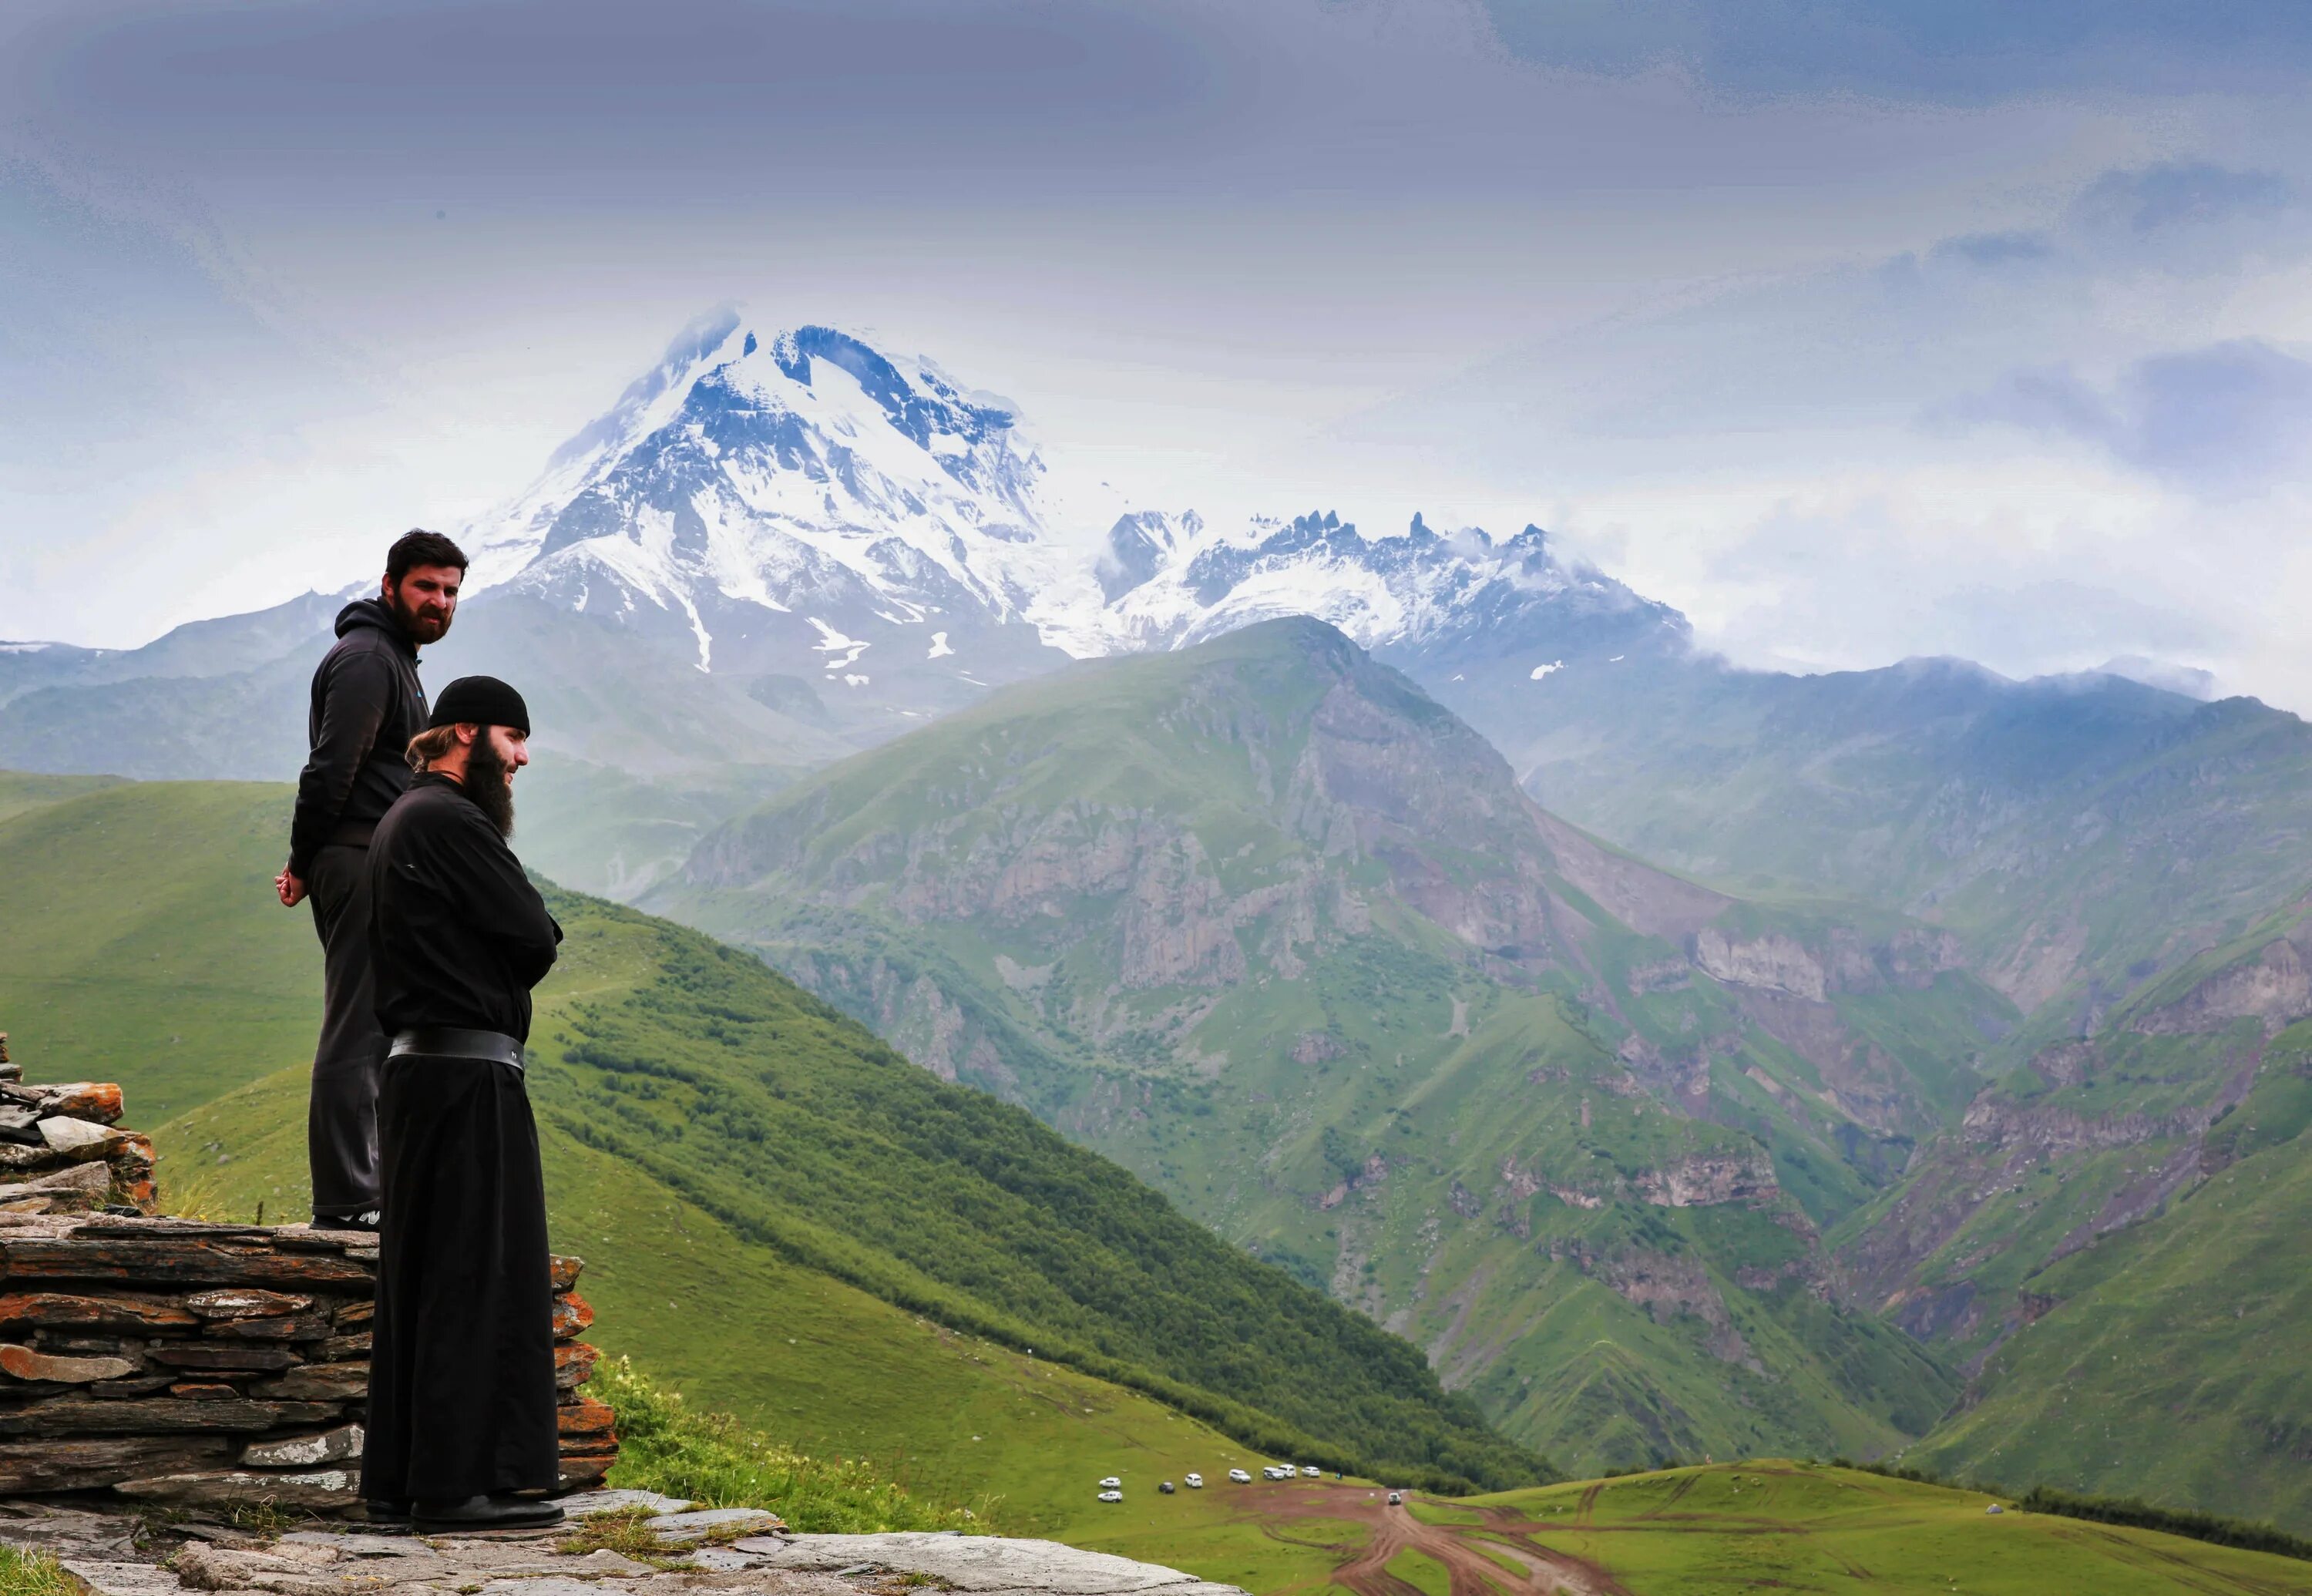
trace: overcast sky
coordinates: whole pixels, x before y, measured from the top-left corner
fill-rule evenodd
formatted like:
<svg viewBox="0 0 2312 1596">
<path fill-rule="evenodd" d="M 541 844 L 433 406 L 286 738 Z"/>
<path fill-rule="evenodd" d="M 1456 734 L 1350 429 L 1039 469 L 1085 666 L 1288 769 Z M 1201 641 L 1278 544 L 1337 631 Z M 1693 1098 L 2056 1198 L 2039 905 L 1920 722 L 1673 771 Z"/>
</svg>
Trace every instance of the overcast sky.
<svg viewBox="0 0 2312 1596">
<path fill-rule="evenodd" d="M 2312 710 L 2307 470 L 2312 450 L 2312 7 L 2211 0 L 1689 0 L 1637 7 L 1605 0 L 12 0 L 0 13 L 0 636 L 129 645 L 177 623 L 354 581 L 399 529 L 458 523 L 514 494 L 701 310 L 733 300 L 762 328 L 823 320 L 868 333 L 1014 401 L 1059 477 L 1209 515 L 1331 508 L 1365 526 L 1542 523 L 1745 661 L 1817 670 L 1949 652 L 2020 675 L 2138 653 L 2213 670 L 2227 688 Z"/>
</svg>

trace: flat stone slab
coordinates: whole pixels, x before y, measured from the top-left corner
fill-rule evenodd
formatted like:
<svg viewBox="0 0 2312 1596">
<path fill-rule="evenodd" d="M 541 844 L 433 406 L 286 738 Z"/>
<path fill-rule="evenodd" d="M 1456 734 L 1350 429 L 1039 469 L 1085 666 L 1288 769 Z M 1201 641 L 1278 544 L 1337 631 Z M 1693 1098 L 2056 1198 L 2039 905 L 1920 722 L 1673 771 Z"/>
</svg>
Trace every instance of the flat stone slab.
<svg viewBox="0 0 2312 1596">
<path fill-rule="evenodd" d="M 341 1556 L 357 1557 L 408 1556 L 412 1550 L 412 1543 L 403 1537 L 364 1533 L 344 1533 L 330 1531 L 300 1530 L 283 1534 L 278 1539 L 285 1544 L 321 1546 L 334 1550 Z"/>
<path fill-rule="evenodd" d="M 656 1514 L 676 1514 L 694 1507 L 690 1500 L 665 1496 L 644 1489 L 601 1489 L 574 1494 L 558 1499 L 567 1516 L 574 1518 L 644 1507 Z"/>
<path fill-rule="evenodd" d="M 1202 1596 L 1234 1592 L 1234 1587 L 1210 1584 L 1175 1569 L 1043 1540 L 913 1532 L 859 1535 L 797 1535 L 762 1555 L 768 1567 L 832 1571 L 866 1565 L 931 1576 L 957 1590 L 973 1592 L 1051 1592 L 1056 1596 L 1123 1596 L 1130 1592 L 1198 1593 Z M 749 1539 L 740 1549 L 757 1551 L 759 1543 Z"/>
<path fill-rule="evenodd" d="M 59 1565 L 96 1596 L 182 1596 L 182 1589 L 175 1574 L 147 1563 L 105 1561 L 85 1558 L 60 1557 Z"/>
<path fill-rule="evenodd" d="M 759 1509 L 731 1508 L 696 1511 L 662 1514 L 646 1522 L 662 1545 L 676 1546 L 705 1539 L 714 1530 L 740 1526 L 755 1533 L 783 1528 L 783 1522 L 775 1514 Z"/>
</svg>

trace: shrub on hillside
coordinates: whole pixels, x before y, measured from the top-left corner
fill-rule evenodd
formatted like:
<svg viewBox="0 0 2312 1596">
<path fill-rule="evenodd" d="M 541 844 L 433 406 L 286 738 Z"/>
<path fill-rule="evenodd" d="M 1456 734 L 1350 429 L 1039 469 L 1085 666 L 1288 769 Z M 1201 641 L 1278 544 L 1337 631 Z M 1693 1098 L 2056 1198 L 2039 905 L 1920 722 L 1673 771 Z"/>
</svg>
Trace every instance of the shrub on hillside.
<svg viewBox="0 0 2312 1596">
<path fill-rule="evenodd" d="M 690 1499 L 704 1507 L 751 1506 L 775 1512 L 796 1531 L 821 1533 L 861 1533 L 901 1530 L 985 1530 L 970 1511 L 923 1504 L 863 1461 L 819 1459 L 801 1454 L 747 1428 L 729 1415 L 699 1415 L 689 1410 L 679 1394 L 662 1388 L 622 1358 L 598 1365 L 589 1389 L 616 1413 L 621 1455 L 609 1484 Z"/>
</svg>

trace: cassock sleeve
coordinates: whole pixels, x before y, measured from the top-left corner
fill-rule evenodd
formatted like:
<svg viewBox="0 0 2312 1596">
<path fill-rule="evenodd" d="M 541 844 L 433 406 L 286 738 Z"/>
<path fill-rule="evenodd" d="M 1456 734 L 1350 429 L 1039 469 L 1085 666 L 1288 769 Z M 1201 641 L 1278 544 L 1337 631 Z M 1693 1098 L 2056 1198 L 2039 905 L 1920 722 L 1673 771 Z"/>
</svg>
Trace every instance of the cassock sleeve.
<svg viewBox="0 0 2312 1596">
<path fill-rule="evenodd" d="M 460 860 L 474 894 L 474 925 L 496 943 L 511 973 L 527 987 L 534 987 L 555 964 L 563 933 L 522 869 L 518 859 L 478 811 L 472 811 L 467 823 L 460 828 L 460 850 L 469 856 Z"/>
</svg>

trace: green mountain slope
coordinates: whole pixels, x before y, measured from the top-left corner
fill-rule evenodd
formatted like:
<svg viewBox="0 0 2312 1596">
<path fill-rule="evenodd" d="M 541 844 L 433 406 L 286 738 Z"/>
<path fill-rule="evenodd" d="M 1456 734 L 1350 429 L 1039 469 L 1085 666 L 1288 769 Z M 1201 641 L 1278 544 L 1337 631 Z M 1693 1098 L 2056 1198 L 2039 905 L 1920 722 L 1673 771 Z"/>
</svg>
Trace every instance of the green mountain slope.
<svg viewBox="0 0 2312 1596">
<path fill-rule="evenodd" d="M 1484 1482 L 1536 1477 L 1542 1466 L 1489 1433 L 1465 1402 L 1443 1396 L 1415 1349 L 1214 1238 L 1116 1166 L 1068 1144 L 1019 1109 L 934 1080 L 755 960 L 684 929 L 590 899 L 556 896 L 570 941 L 540 1004 L 534 1086 L 543 1123 L 583 1179 L 556 1206 L 556 1223 L 611 1235 L 626 1213 L 686 1206 L 766 1259 L 1025 1355 L 1073 1368 L 1110 1392 L 1138 1391 L 1239 1437 L 1351 1468 Z M 43 1027 L 80 1038 L 70 1061 L 121 1081 L 133 1105 L 174 1098 L 164 1183 L 205 1200 L 265 1198 L 294 1213 L 302 1126 L 294 1071 L 273 1073 L 309 1048 L 311 929 L 276 908 L 245 922 L 208 911 L 238 867 L 222 840 L 274 836 L 280 788 L 171 783 L 109 788 L 56 802 L 0 824 L 0 879 L 96 882 L 65 924 L 37 898 L 12 908 L 9 927 L 70 974 L 28 987 L 45 1010 L 15 1028 L 22 1057 L 37 1074 L 66 1074 Z M 174 983 L 213 979 L 204 1057 L 239 1064 L 189 1075 L 178 1058 L 113 1044 L 182 1014 Z M 744 1291 L 704 1306 L 732 1365 L 778 1361 L 778 1302 Z M 701 1318 L 679 1308 L 659 1321 L 670 1349 L 698 1336 Z"/>
<path fill-rule="evenodd" d="M 1968 1061 L 2014 1019 L 2006 1003 L 1957 968 L 1949 939 L 1896 916 L 1821 906 L 1744 904 L 1648 867 L 1535 808 L 1482 739 L 1321 623 L 1290 620 L 1168 655 L 1111 661 L 998 693 L 985 705 L 817 776 L 711 838 L 652 906 L 755 947 L 942 1074 L 986 1086 L 1136 1170 L 1218 1229 L 1414 1337 L 1511 1433 L 1579 1464 L 1617 1466 L 1703 1452 L 1887 1448 L 1925 1431 L 1953 1389 L 1931 1357 L 1867 1314 L 1835 1306 L 1818 1230 L 1866 1203 L 1981 1084 Z"/>
<path fill-rule="evenodd" d="M 2168 1506 L 2206 1506 L 2277 1521 L 2300 1533 L 2312 1527 L 2312 1370 L 2304 1331 L 2312 1321 L 2312 1274 L 2304 1220 L 2312 1211 L 2312 1079 L 2305 1073 L 2312 1025 L 2291 1031 L 2290 1065 L 2229 1116 L 2252 1150 L 2178 1198 L 2162 1214 L 2040 1271 L 2029 1280 L 2038 1315 L 1993 1351 L 1967 1404 L 1905 1461 L 2093 1492 L 2136 1495 Z"/>
<path fill-rule="evenodd" d="M 1887 669 L 1801 677 L 1738 671 L 1697 658 L 1639 656 L 1616 666 L 1601 659 L 1572 659 L 1546 686 L 1492 678 L 1436 689 L 1496 741 L 1543 801 L 1647 857 L 1747 891 L 1828 893 L 1919 914 L 1960 934 L 1975 966 L 2028 1013 L 2052 1004 L 2075 1021 L 2243 930 L 2303 889 L 2312 840 L 2312 726 L 2245 697 L 2207 704 L 2107 675 L 2012 683 L 1958 660 L 1916 660 Z"/>
</svg>

